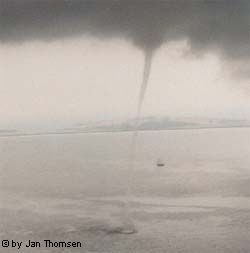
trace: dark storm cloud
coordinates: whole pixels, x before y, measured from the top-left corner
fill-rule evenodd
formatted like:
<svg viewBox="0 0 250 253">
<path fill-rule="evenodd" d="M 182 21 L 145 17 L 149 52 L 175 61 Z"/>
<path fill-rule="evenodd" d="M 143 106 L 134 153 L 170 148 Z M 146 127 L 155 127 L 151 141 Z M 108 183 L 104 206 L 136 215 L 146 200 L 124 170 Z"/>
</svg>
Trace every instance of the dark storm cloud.
<svg viewBox="0 0 250 253">
<path fill-rule="evenodd" d="M 103 0 L 96 1 L 64 0 L 0 0 L 1 6 L 0 27 L 0 41 L 3 43 L 19 42 L 31 40 L 51 40 L 69 37 L 80 36 L 84 34 L 90 35 L 102 38 L 121 37 L 130 40 L 142 49 L 148 50 L 157 48 L 164 42 L 185 38 L 189 40 L 192 49 L 198 52 L 211 49 L 217 51 L 230 58 L 250 58 L 250 0 L 198 1 L 160 1 L 156 0 L 144 1 L 133 0 L 107 1 Z"/>
</svg>

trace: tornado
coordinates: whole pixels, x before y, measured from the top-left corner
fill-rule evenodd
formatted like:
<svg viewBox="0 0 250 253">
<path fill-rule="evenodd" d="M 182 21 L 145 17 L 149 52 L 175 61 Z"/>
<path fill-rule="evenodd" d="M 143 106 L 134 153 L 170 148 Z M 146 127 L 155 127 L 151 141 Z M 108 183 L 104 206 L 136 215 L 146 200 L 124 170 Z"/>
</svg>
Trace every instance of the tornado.
<svg viewBox="0 0 250 253">
<path fill-rule="evenodd" d="M 133 195 L 131 192 L 131 188 L 135 166 L 136 157 L 137 141 L 138 134 L 140 121 L 141 117 L 141 113 L 148 85 L 148 83 L 151 71 L 153 54 L 153 50 L 145 51 L 145 55 L 143 71 L 142 80 L 140 87 L 137 105 L 136 115 L 134 124 L 133 128 L 130 152 L 129 156 L 128 175 L 128 179 L 126 193 L 122 217 L 123 217 L 123 228 L 118 233 L 131 234 L 136 233 L 136 228 L 132 218 L 130 204 L 130 200 Z"/>
<path fill-rule="evenodd" d="M 153 51 L 151 50 L 145 52 L 145 56 L 143 72 L 142 81 L 139 94 L 138 101 L 136 117 L 136 122 L 138 125 L 141 115 L 141 113 L 142 107 L 147 89 L 149 78 L 151 70 L 152 63 Z M 139 126 L 137 125 L 136 125 L 137 127 Z"/>
</svg>

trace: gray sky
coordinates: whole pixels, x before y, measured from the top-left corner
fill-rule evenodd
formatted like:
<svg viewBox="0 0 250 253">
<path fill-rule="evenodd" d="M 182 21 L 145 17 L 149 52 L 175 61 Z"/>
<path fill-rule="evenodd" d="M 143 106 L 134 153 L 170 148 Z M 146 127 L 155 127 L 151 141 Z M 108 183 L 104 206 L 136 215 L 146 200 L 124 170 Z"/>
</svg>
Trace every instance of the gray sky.
<svg viewBox="0 0 250 253">
<path fill-rule="evenodd" d="M 249 1 L 87 1 L 62 1 L 0 0 L 1 7 L 0 50 L 1 77 L 0 84 L 0 125 L 30 122 L 78 122 L 89 119 L 134 117 L 144 61 L 144 53 L 149 50 L 154 51 L 153 63 L 142 113 L 146 115 L 213 117 L 250 118 L 250 36 L 250 22 Z"/>
</svg>

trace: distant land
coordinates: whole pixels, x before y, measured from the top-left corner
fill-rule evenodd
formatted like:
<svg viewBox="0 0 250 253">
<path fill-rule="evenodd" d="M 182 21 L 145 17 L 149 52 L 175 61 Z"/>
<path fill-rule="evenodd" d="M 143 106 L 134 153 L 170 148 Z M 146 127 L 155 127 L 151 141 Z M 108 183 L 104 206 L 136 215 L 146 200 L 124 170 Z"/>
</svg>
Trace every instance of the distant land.
<svg viewBox="0 0 250 253">
<path fill-rule="evenodd" d="M 250 120 L 240 119 L 235 119 L 197 118 L 191 118 L 187 117 L 183 118 L 155 117 L 145 117 L 140 119 L 138 126 L 138 131 L 156 130 L 193 129 L 216 128 L 231 128 L 250 127 Z M 61 127 L 56 129 L 55 128 L 37 129 L 0 129 L 0 136 L 16 136 L 37 135 L 60 134 L 87 133 L 110 132 L 116 132 L 133 131 L 135 128 L 135 119 L 130 119 L 126 120 L 114 121 L 109 120 L 95 121 L 90 121 L 73 125 Z"/>
<path fill-rule="evenodd" d="M 188 129 L 211 128 L 219 128 L 242 127 L 250 127 L 250 120 L 238 119 L 237 120 L 233 119 L 219 119 L 197 118 L 179 118 L 157 117 L 145 117 L 140 120 L 138 126 L 138 130 L 144 130 L 142 131 L 151 130 L 157 130 L 180 129 Z M 71 128 L 66 128 L 65 131 L 74 131 L 97 132 L 108 132 L 133 131 L 135 127 L 135 119 L 131 119 L 124 121 L 106 121 L 92 122 L 82 123 L 78 124 Z"/>
</svg>

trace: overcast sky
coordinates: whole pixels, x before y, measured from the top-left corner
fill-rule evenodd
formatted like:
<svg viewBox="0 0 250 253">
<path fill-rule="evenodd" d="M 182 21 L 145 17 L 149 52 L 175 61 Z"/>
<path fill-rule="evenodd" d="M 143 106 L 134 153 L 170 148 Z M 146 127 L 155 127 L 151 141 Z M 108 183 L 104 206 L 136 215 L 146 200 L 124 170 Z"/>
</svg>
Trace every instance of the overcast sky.
<svg viewBox="0 0 250 253">
<path fill-rule="evenodd" d="M 0 52 L 1 75 L 0 86 L 0 126 L 49 122 L 68 122 L 77 123 L 87 120 L 126 118 L 135 116 L 138 95 L 142 76 L 145 52 L 150 51 L 154 53 L 148 87 L 142 111 L 143 116 L 149 115 L 177 117 L 187 116 L 198 117 L 207 117 L 250 118 L 250 22 L 249 1 L 176 1 L 172 2 L 156 1 L 63 1 L 56 0 L 46 1 L 15 0 L 11 1 L 0 0 L 1 5 Z"/>
</svg>

